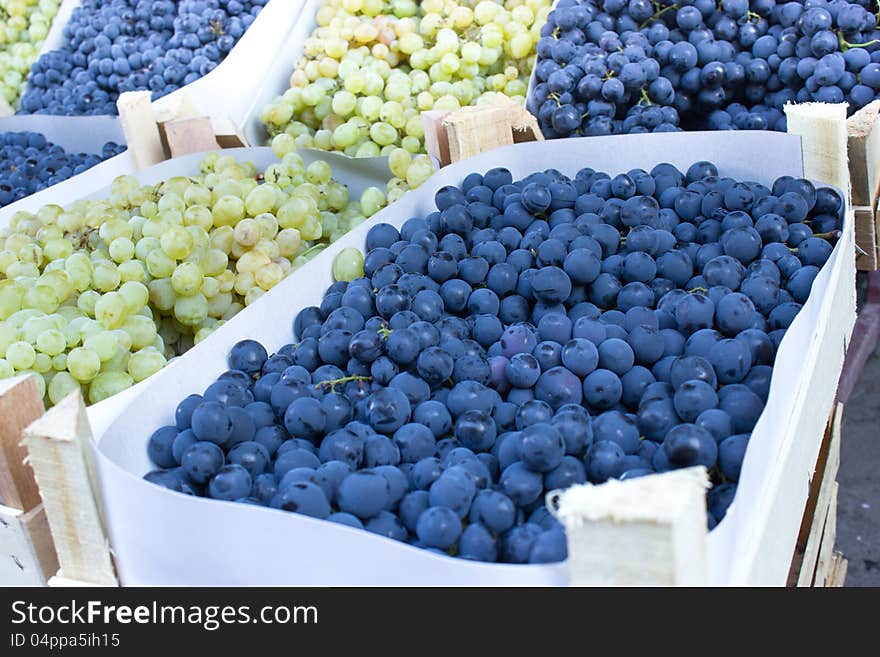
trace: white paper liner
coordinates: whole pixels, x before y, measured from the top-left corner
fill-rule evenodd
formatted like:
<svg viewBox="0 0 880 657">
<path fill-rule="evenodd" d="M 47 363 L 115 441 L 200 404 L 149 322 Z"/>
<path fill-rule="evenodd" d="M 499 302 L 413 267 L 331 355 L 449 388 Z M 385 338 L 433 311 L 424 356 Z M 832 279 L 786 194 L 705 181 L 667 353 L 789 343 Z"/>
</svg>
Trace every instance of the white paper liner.
<svg viewBox="0 0 880 657">
<path fill-rule="evenodd" d="M 781 175 L 802 176 L 799 138 L 784 134 L 740 131 L 616 136 L 524 144 L 495 150 L 443 169 L 422 186 L 341 239 L 182 357 L 140 385 L 89 410 L 99 442 L 99 470 L 107 521 L 122 580 L 124 584 L 229 585 L 393 585 L 556 585 L 567 583 L 566 565 L 516 565 L 480 564 L 442 556 L 364 532 L 276 510 L 182 496 L 139 479 L 151 467 L 144 448 L 151 430 L 172 422 L 176 405 L 188 394 L 203 391 L 226 367 L 226 352 L 240 338 L 258 339 L 271 351 L 292 340 L 291 324 L 299 308 L 318 304 L 330 282 L 333 256 L 348 246 L 362 247 L 370 225 L 385 221 L 399 226 L 411 216 L 423 216 L 434 210 L 433 193 L 446 184 L 459 184 L 467 173 L 506 165 L 516 178 L 551 166 L 571 175 L 586 165 L 613 175 L 636 167 L 647 169 L 660 162 L 670 162 L 682 169 L 703 158 L 717 163 L 722 175 L 770 184 Z M 743 466 L 736 502 L 708 540 L 711 584 L 728 584 L 738 563 L 737 539 L 745 535 L 763 507 L 769 505 L 767 490 L 794 402 L 796 382 L 803 381 L 807 350 L 818 348 L 813 333 L 817 317 L 826 311 L 830 287 L 837 284 L 844 257 L 851 257 L 853 245 L 852 227 L 847 225 L 827 264 L 816 278 L 810 298 L 786 335 L 777 356 L 769 403 L 754 430 Z"/>
</svg>

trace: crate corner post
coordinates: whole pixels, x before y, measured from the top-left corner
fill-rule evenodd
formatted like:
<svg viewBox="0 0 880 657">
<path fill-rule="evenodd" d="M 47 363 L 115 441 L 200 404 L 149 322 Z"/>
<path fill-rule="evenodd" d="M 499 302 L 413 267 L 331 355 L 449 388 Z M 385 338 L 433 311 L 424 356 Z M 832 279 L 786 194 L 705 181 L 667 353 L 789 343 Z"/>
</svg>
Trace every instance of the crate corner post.
<svg viewBox="0 0 880 657">
<path fill-rule="evenodd" d="M 57 575 L 49 584 L 67 583 L 81 585 L 114 586 L 118 584 L 102 516 L 94 464 L 94 443 L 81 393 L 76 390 L 26 428 L 23 437 L 43 500 L 60 567 Z"/>
<path fill-rule="evenodd" d="M 599 485 L 583 484 L 567 489 L 551 501 L 557 507 L 556 514 L 566 528 L 568 539 L 570 582 L 573 586 L 700 586 L 708 583 L 706 491 L 709 485 L 708 473 L 702 466 L 624 481 L 611 480 Z"/>
<path fill-rule="evenodd" d="M 25 462 L 26 452 L 19 444 L 22 430 L 43 414 L 43 402 L 33 376 L 20 376 L 0 381 L 0 415 L 4 420 L 0 425 L 0 581 L 8 585 L 42 586 L 57 569 L 58 562 L 40 495 L 32 470 Z"/>
</svg>

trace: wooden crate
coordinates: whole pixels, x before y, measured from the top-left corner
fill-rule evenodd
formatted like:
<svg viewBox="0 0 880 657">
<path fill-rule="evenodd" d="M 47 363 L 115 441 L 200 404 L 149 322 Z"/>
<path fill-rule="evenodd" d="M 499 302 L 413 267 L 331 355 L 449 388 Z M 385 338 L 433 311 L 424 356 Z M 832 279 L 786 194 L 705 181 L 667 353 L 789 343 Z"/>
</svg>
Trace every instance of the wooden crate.
<svg viewBox="0 0 880 657">
<path fill-rule="evenodd" d="M 785 583 L 801 536 L 805 538 L 796 569 L 798 581 L 817 583 L 840 580 L 846 564 L 832 552 L 836 513 L 835 456 L 840 445 L 834 441 L 834 421 L 826 432 L 845 350 L 855 318 L 854 257 L 836 271 L 816 322 L 816 339 L 806 355 L 809 375 L 800 384 L 794 415 L 777 461 L 768 506 L 740 545 L 746 554 L 746 566 L 733 583 L 750 584 Z M 116 583 L 101 513 L 101 504 L 91 480 L 91 437 L 79 393 L 74 393 L 25 430 L 25 440 L 30 450 L 60 562 L 62 577 L 56 583 L 73 580 L 83 583 L 112 585 Z M 667 510 L 659 509 L 656 518 L 630 517 L 610 507 L 607 515 L 587 514 L 583 521 L 596 524 L 597 545 L 606 545 L 608 563 L 623 558 L 610 547 L 622 544 L 614 538 L 622 530 L 632 535 L 635 525 L 664 528 L 655 534 L 654 563 L 643 563 L 645 573 L 657 573 L 657 579 L 630 573 L 639 583 L 704 583 L 707 575 L 686 557 L 705 553 L 706 531 L 703 492 L 699 485 L 668 489 L 676 503 Z M 847 189 L 848 177 L 845 154 L 846 128 L 838 111 L 822 112 L 817 121 L 801 116 L 806 175 Z M 637 495 L 645 482 L 636 481 L 606 483 Z M 676 487 L 684 486 L 682 477 L 655 477 Z M 852 246 L 852 214 L 842 239 Z M 613 576 L 604 579 L 606 584 L 622 582 Z M 804 474 L 812 472 L 812 489 Z M 828 143 L 845 146 L 828 149 Z M 789 126 L 799 124 L 790 117 Z M 573 584 L 585 583 L 573 577 Z M 839 442 L 839 418 L 836 430 Z"/>
</svg>

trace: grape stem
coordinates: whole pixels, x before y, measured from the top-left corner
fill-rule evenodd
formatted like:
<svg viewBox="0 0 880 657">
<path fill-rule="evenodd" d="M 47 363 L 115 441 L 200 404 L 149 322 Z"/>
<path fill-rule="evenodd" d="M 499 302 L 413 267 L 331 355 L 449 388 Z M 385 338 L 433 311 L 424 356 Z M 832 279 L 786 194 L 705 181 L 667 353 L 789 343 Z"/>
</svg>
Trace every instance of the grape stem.
<svg viewBox="0 0 880 657">
<path fill-rule="evenodd" d="M 645 88 L 641 88 L 641 101 L 639 102 L 643 102 L 650 106 L 651 105 L 653 104 L 650 100 L 648 96 L 647 92 Z"/>
<path fill-rule="evenodd" d="M 689 290 L 688 291 L 689 294 L 700 293 L 706 294 L 708 293 L 708 289 L 704 287 L 700 286 L 693 288 Z"/>
<path fill-rule="evenodd" d="M 841 231 L 837 230 L 833 230 L 835 231 L 831 231 L 823 233 L 817 233 L 812 236 L 814 237 L 827 240 L 837 239 L 841 236 Z"/>
<path fill-rule="evenodd" d="M 319 389 L 323 386 L 329 386 L 331 392 L 335 392 L 335 385 L 344 384 L 353 381 L 371 381 L 373 377 L 360 375 L 351 375 L 349 376 L 333 380 L 324 381 L 314 385 L 315 389 Z"/>
<path fill-rule="evenodd" d="M 326 245 L 322 244 L 315 244 L 304 251 L 297 255 L 297 257 L 302 257 L 306 258 L 313 252 L 319 251 L 324 249 Z"/>
<path fill-rule="evenodd" d="M 393 331 L 387 327 L 383 326 L 377 329 L 377 333 L 383 338 L 387 340 Z"/>
<path fill-rule="evenodd" d="M 846 52 L 848 50 L 852 48 L 859 47 L 866 47 L 880 43 L 880 40 L 876 39 L 865 43 L 851 43 L 846 40 L 842 32 L 838 32 L 838 38 L 840 47 L 842 52 Z M 878 5 L 880 5 L 880 0 L 878 0 Z"/>
<path fill-rule="evenodd" d="M 671 10 L 678 9 L 679 5 L 676 3 L 663 8 L 656 11 L 654 15 L 650 17 L 642 23 L 639 27 L 639 29 L 642 29 L 648 25 L 653 21 L 658 19 L 662 15 Z M 658 5 L 658 3 L 655 3 L 655 9 Z"/>
</svg>

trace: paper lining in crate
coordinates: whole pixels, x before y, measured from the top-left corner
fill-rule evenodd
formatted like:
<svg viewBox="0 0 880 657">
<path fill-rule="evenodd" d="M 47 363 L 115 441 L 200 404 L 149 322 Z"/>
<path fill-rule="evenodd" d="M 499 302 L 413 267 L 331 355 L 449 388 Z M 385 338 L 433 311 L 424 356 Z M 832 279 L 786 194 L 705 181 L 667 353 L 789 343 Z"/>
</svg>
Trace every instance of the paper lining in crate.
<svg viewBox="0 0 880 657">
<path fill-rule="evenodd" d="M 426 183 L 345 236 L 175 362 L 137 388 L 104 403 L 99 414 L 92 411 L 98 443 L 98 466 L 104 509 L 122 584 L 133 585 L 565 585 L 568 580 L 566 564 L 538 565 L 484 564 L 443 556 L 359 530 L 283 511 L 180 495 L 140 479 L 152 467 L 146 455 L 146 442 L 153 429 L 173 422 L 175 406 L 188 394 L 202 392 L 226 367 L 227 350 L 241 338 L 259 339 L 270 352 L 291 341 L 291 321 L 302 307 L 318 304 L 331 281 L 332 257 L 347 246 L 362 248 L 369 227 L 384 221 L 400 227 L 411 216 L 425 216 L 434 210 L 434 193 L 445 184 L 459 184 L 468 173 L 505 165 L 516 179 L 551 166 L 571 176 L 586 165 L 613 175 L 637 167 L 648 169 L 663 161 L 684 169 L 699 159 L 716 163 L 721 175 L 768 184 L 781 175 L 801 176 L 803 172 L 799 138 L 790 135 L 749 132 L 711 132 L 599 137 L 524 144 L 494 150 L 441 170 Z M 851 221 L 845 221 L 841 237 L 814 283 L 810 297 L 788 331 L 778 351 L 768 403 L 753 432 L 743 466 L 737 497 L 724 520 L 707 536 L 710 584 L 752 583 L 754 544 L 759 541 L 779 501 L 774 496 L 781 476 L 780 465 L 791 450 L 817 451 L 820 437 L 794 435 L 801 406 L 812 385 L 830 408 L 835 382 L 812 382 L 819 358 L 843 347 L 844 322 L 831 318 L 831 303 L 850 298 L 853 238 Z M 807 491 L 809 472 L 797 473 Z"/>
</svg>

